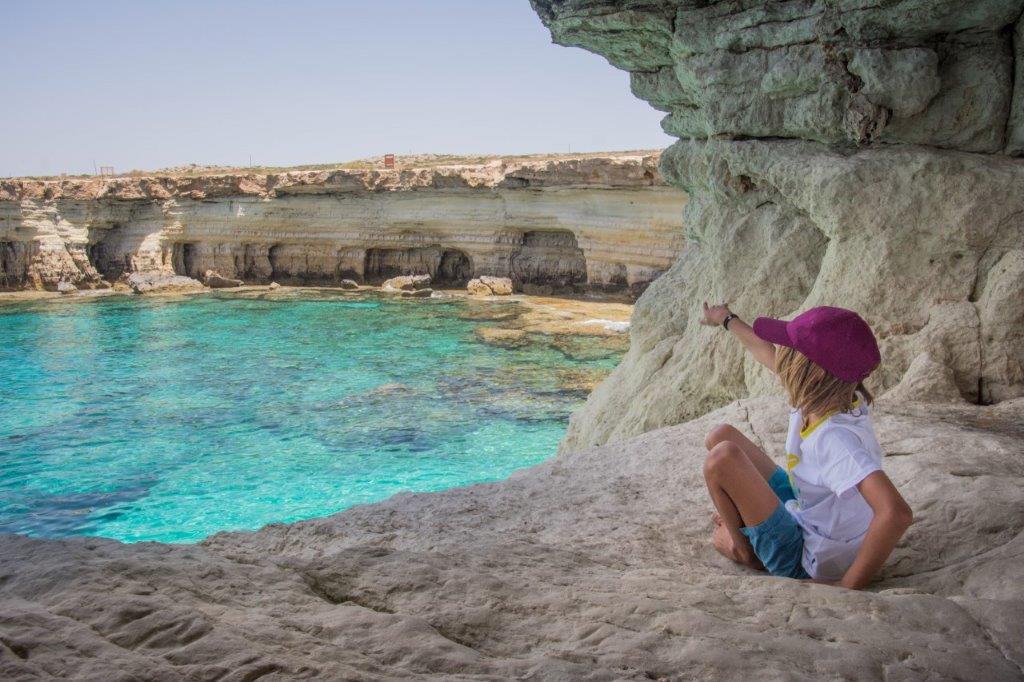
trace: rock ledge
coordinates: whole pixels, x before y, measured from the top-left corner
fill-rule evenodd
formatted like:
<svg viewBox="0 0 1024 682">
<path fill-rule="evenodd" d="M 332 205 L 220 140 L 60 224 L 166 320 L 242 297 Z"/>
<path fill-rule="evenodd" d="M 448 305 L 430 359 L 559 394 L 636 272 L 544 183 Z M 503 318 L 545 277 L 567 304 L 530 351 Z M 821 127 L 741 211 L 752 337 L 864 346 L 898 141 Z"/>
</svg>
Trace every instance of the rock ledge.
<svg viewBox="0 0 1024 682">
<path fill-rule="evenodd" d="M 854 592 L 758 575 L 725 562 L 708 545 L 710 507 L 700 478 L 704 434 L 714 423 L 731 422 L 772 452 L 785 436 L 786 406 L 770 399 L 743 400 L 697 421 L 654 431 L 621 443 L 565 455 L 499 482 L 433 494 L 403 495 L 326 518 L 245 533 L 219 534 L 196 546 L 120 543 L 90 538 L 54 541 L 0 535 L 0 677 L 11 680 L 43 677 L 168 679 L 320 676 L 328 679 L 507 678 L 563 679 L 888 678 L 1021 679 L 1024 659 L 1024 436 L 1024 399 L 986 408 L 904 404 L 879 405 L 877 423 L 889 473 L 915 510 L 916 522 L 871 591 Z"/>
</svg>

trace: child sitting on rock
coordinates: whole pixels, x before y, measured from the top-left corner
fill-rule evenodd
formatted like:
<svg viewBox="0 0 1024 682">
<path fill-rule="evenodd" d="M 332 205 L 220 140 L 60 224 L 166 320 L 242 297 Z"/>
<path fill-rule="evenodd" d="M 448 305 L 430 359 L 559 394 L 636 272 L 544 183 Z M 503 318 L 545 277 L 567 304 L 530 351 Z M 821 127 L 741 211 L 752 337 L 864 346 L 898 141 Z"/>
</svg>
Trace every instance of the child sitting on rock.
<svg viewBox="0 0 1024 682">
<path fill-rule="evenodd" d="M 720 326 L 737 337 L 756 359 L 779 375 L 792 407 L 786 446 L 786 469 L 781 468 L 733 426 L 719 425 L 705 438 L 708 454 L 703 473 L 716 511 L 712 544 L 729 559 L 748 566 L 766 569 L 771 575 L 807 579 L 859 590 L 872 580 L 912 521 L 911 510 L 881 467 L 882 454 L 870 418 L 871 395 L 862 383 L 881 361 L 878 346 L 868 324 L 854 312 L 834 307 L 816 307 L 787 322 L 759 317 L 750 328 L 724 305 L 709 306 L 705 301 L 702 324 Z"/>
</svg>

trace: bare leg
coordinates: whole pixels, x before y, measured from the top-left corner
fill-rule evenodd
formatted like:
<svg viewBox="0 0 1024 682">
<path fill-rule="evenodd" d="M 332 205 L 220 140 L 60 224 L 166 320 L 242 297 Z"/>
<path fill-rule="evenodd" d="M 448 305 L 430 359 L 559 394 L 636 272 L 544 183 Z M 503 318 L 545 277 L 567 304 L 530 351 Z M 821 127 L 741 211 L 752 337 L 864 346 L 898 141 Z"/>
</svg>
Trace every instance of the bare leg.
<svg viewBox="0 0 1024 682">
<path fill-rule="evenodd" d="M 745 526 L 755 526 L 766 520 L 777 508 L 779 499 L 768 485 L 760 470 L 752 463 L 740 446 L 730 441 L 723 441 L 714 446 L 709 453 L 704 468 L 705 480 L 713 503 L 718 513 L 720 521 L 712 535 L 712 542 L 717 550 L 732 560 L 745 565 L 756 567 L 760 564 L 748 539 L 739 529 Z"/>
<path fill-rule="evenodd" d="M 720 424 L 711 430 L 708 434 L 705 441 L 706 448 L 710 451 L 721 442 L 732 442 L 740 448 L 765 480 L 769 480 L 777 467 L 776 463 L 758 447 L 737 429 L 729 424 Z"/>
<path fill-rule="evenodd" d="M 721 442 L 732 442 L 740 448 L 765 480 L 769 480 L 776 470 L 776 464 L 757 446 L 736 428 L 728 424 L 720 424 L 711 430 L 704 441 L 709 451 Z M 712 542 L 719 551 L 728 557 L 735 560 L 735 556 L 731 548 L 734 543 L 731 534 L 717 530 L 712 535 Z M 717 527 L 721 527 L 723 523 L 720 513 L 714 512 L 712 516 L 712 522 Z"/>
</svg>

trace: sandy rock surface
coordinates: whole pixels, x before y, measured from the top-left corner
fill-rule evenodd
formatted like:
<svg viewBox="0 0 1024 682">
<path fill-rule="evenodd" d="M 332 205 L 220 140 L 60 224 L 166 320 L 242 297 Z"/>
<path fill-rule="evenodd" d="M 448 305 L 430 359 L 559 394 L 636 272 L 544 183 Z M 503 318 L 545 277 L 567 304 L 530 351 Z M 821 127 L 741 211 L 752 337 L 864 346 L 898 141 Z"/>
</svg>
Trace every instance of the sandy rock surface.
<svg viewBox="0 0 1024 682">
<path fill-rule="evenodd" d="M 501 296 L 507 296 L 513 294 L 513 283 L 511 279 L 506 277 L 496 277 L 484 275 L 478 278 L 471 279 L 467 284 L 466 289 L 471 295 L 480 296 L 488 296 L 492 295 Z"/>
<path fill-rule="evenodd" d="M 478 278 L 473 278 L 467 284 L 467 291 L 470 295 L 479 296 L 488 296 L 492 294 L 491 289 Z"/>
<path fill-rule="evenodd" d="M 409 290 L 402 290 L 400 294 L 402 297 L 411 298 L 431 298 L 435 292 L 429 287 Z"/>
<path fill-rule="evenodd" d="M 164 272 L 136 272 L 127 277 L 127 284 L 136 294 L 143 294 L 157 292 L 202 291 L 204 287 L 200 281 L 187 277 Z"/>
<path fill-rule="evenodd" d="M 480 277 L 480 281 L 490 289 L 493 295 L 505 296 L 513 294 L 513 283 L 511 279 L 507 277 L 497 277 L 484 275 Z"/>
<path fill-rule="evenodd" d="M 736 425 L 771 452 L 779 453 L 787 421 L 784 404 L 772 399 L 743 400 L 691 423 L 655 431 L 618 444 L 567 454 L 501 482 L 432 494 L 406 495 L 323 519 L 213 537 L 199 546 L 129 545 L 94 539 L 46 541 L 6 535 L 0 540 L 0 678 L 50 678 L 251 679 L 259 675 L 359 679 L 490 679 L 520 676 L 538 679 L 867 679 L 1021 679 L 1024 662 L 1024 400 L 983 408 L 894 403 L 879 406 L 876 421 L 889 473 L 915 510 L 916 521 L 873 588 L 862 593 L 768 577 L 731 565 L 709 547 L 709 505 L 700 475 L 705 431 L 723 421 Z"/>
<path fill-rule="evenodd" d="M 502 348 L 517 348 L 526 346 L 530 344 L 530 340 L 527 333 L 521 329 L 512 329 L 497 327 L 480 326 L 476 328 L 474 331 L 476 337 L 483 342 Z"/>
<path fill-rule="evenodd" d="M 383 282 L 382 288 L 403 291 L 414 291 L 428 288 L 431 282 L 431 276 L 428 274 L 419 274 L 394 277 Z"/>
<path fill-rule="evenodd" d="M 554 292 L 553 287 L 549 285 L 541 285 L 530 283 L 525 283 L 522 288 L 523 293 L 532 296 L 551 296 Z"/>
<path fill-rule="evenodd" d="M 202 281 L 205 286 L 216 289 L 219 288 L 236 288 L 241 286 L 245 283 L 239 279 L 225 277 L 214 271 L 208 270 L 204 273 Z"/>
</svg>

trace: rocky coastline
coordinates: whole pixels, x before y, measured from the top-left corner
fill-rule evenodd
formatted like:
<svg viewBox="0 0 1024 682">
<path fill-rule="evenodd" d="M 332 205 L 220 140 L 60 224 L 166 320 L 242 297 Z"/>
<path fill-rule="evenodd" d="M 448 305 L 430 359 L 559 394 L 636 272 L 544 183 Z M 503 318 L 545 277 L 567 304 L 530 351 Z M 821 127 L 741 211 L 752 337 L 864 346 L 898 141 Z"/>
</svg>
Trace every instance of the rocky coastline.
<svg viewBox="0 0 1024 682">
<path fill-rule="evenodd" d="M 918 519 L 872 590 L 856 592 L 763 575 L 731 565 L 706 542 L 711 528 L 701 476 L 704 434 L 717 423 L 731 422 L 768 450 L 784 437 L 786 407 L 778 400 L 759 398 L 741 401 L 691 422 L 658 430 L 611 445 L 565 454 L 504 481 L 432 494 L 404 495 L 322 519 L 269 526 L 255 533 L 218 534 L 198 545 L 124 544 L 102 539 L 37 540 L 18 536 L 0 537 L 0 675 L 5 679 L 254 679 L 259 677 L 372 680 L 424 679 L 673 680 L 750 676 L 760 679 L 1021 679 L 1024 657 L 1020 584 L 1024 577 L 1024 449 L 1020 427 L 1021 398 L 991 407 L 927 406 L 882 401 L 877 424 L 889 475 L 905 491 Z"/>
<path fill-rule="evenodd" d="M 214 536 L 196 546 L 123 544 L 101 539 L 44 540 L 0 537 L 0 676 L 7 678 L 246 679 L 250 678 L 643 680 L 724 679 L 1024 679 L 1024 218 L 1024 4 L 1021 0 L 849 2 L 696 3 L 679 0 L 531 0 L 556 42 L 587 48 L 629 72 L 634 93 L 667 113 L 663 128 L 680 139 L 661 156 L 662 177 L 687 193 L 679 257 L 641 296 L 632 315 L 628 355 L 574 417 L 559 456 L 500 483 L 391 499 L 321 519 Z M 874 413 L 887 471 L 914 510 L 915 522 L 870 590 L 855 591 L 771 577 L 732 565 L 711 549 L 709 507 L 701 476 L 706 432 L 729 422 L 773 455 L 783 443 L 787 412 L 773 380 L 718 330 L 699 327 L 696 317 L 702 299 L 728 300 L 741 315 L 782 315 L 829 302 L 861 311 L 882 338 L 883 365 L 870 385 L 881 396 Z M 514 331 L 495 340 L 514 344 Z"/>
<path fill-rule="evenodd" d="M 682 241 L 682 210 L 687 195 L 665 183 L 657 171 L 658 152 L 500 157 L 428 164 L 429 158 L 417 157 L 401 168 L 366 167 L 253 172 L 241 168 L 104 178 L 0 179 L 0 289 L 104 288 L 133 274 L 188 277 L 203 282 L 207 271 L 248 283 L 336 285 L 345 280 L 377 284 L 395 275 L 430 274 L 435 282 L 459 287 L 480 276 L 511 277 L 517 289 L 544 292 L 627 291 L 635 297 L 677 258 Z"/>
</svg>

